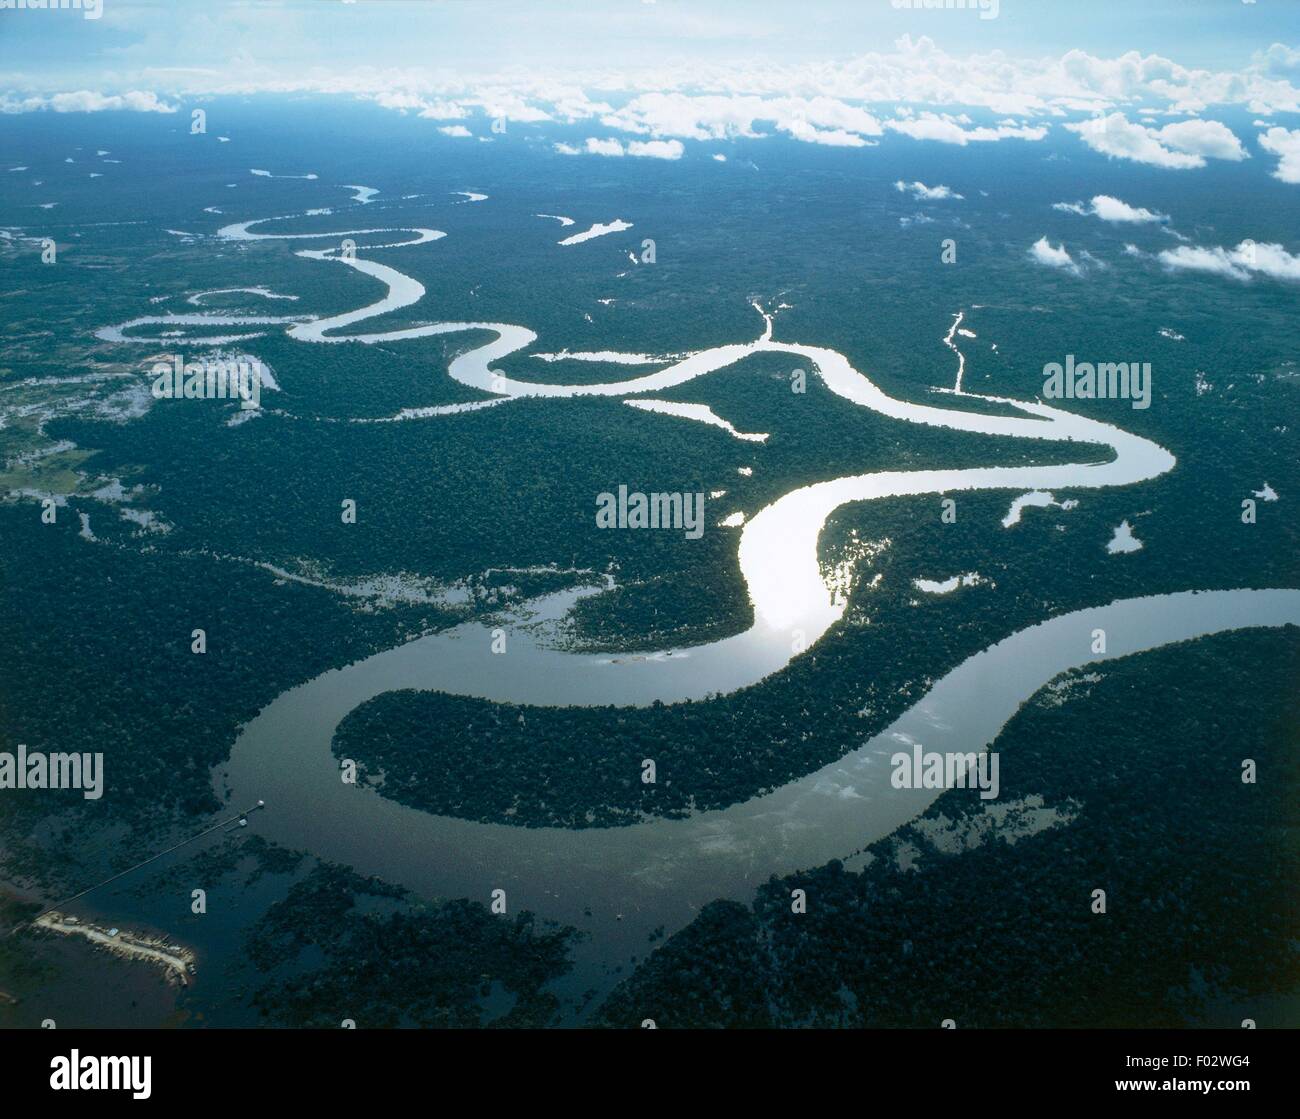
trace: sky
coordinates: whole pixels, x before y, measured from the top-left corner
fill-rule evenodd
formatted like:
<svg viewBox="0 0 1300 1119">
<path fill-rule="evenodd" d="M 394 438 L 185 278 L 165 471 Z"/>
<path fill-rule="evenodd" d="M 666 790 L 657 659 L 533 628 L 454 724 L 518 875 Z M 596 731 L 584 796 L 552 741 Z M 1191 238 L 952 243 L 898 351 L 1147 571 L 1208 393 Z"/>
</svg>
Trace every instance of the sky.
<svg viewBox="0 0 1300 1119">
<path fill-rule="evenodd" d="M 320 71 L 418 67 L 487 73 L 514 67 L 643 70 L 677 62 L 768 61 L 775 65 L 841 58 L 886 48 L 902 36 L 927 37 L 950 55 L 999 50 L 1015 56 L 1059 55 L 1072 48 L 1107 57 L 1132 50 L 1173 57 L 1185 67 L 1237 70 L 1273 41 L 1296 46 L 1300 36 L 1300 4 L 1295 0 L 1153 0 L 1107 3 L 1096 0 L 970 0 L 996 6 L 996 19 L 978 11 L 920 10 L 901 6 L 906 0 L 653 0 L 355 0 L 84 0 L 103 5 L 99 19 L 70 11 L 0 10 L 0 88 L 15 90 L 177 84 L 188 67 L 190 80 L 276 75 L 283 80 L 300 80 Z"/>
<path fill-rule="evenodd" d="M 448 138 L 489 141 L 493 124 L 582 126 L 584 135 L 556 142 L 556 151 L 573 156 L 679 159 L 692 143 L 775 135 L 825 147 L 870 148 L 895 135 L 937 145 L 1033 142 L 1064 134 L 1109 157 L 1179 171 L 1263 157 L 1281 182 L 1300 184 L 1300 0 L 784 0 L 355 0 L 61 0 L 90 10 L 16 8 L 43 0 L 0 0 L 0 114 L 126 111 L 188 114 L 210 98 L 314 95 L 359 99 L 428 120 Z"/>
</svg>

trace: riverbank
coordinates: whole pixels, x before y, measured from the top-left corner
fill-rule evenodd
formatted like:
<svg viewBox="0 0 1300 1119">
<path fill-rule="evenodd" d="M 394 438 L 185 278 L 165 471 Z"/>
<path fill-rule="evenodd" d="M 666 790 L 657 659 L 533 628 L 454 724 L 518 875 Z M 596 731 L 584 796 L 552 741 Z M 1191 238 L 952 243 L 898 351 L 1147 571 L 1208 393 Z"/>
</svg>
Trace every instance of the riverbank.
<svg viewBox="0 0 1300 1119">
<path fill-rule="evenodd" d="M 80 937 L 120 958 L 145 961 L 160 967 L 171 984 L 187 987 L 195 969 L 196 954 L 189 948 L 169 943 L 163 939 L 116 928 L 105 928 L 56 911 L 49 911 L 36 919 L 32 926 L 63 936 Z"/>
</svg>

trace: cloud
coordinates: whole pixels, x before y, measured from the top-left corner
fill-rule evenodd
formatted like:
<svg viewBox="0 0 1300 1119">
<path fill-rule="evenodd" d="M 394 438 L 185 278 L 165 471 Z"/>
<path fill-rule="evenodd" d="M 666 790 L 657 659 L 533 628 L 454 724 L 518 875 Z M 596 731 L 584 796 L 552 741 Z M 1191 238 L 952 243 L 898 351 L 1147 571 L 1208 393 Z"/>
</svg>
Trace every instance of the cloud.
<svg viewBox="0 0 1300 1119">
<path fill-rule="evenodd" d="M 388 90 L 374 94 L 370 99 L 382 107 L 404 113 L 409 110 L 417 110 L 427 104 L 425 99 L 411 92 L 400 90 Z"/>
<path fill-rule="evenodd" d="M 1111 156 L 1177 169 L 1203 167 L 1208 159 L 1242 160 L 1248 155 L 1229 128 L 1199 118 L 1211 104 L 1237 106 L 1259 118 L 1300 110 L 1300 50 L 1277 42 L 1230 70 L 1196 69 L 1164 56 L 1133 51 L 1106 57 L 1075 49 L 1056 56 L 1018 56 L 1002 50 L 947 52 L 927 36 L 904 35 L 891 45 L 838 58 L 801 61 L 754 56 L 724 60 L 630 52 L 620 64 L 594 49 L 589 63 L 471 73 L 429 68 L 415 54 L 422 36 L 410 34 L 408 22 L 343 66 L 312 68 L 254 62 L 261 45 L 279 42 L 289 34 L 274 21 L 290 18 L 272 6 L 237 6 L 250 51 L 215 58 L 210 54 L 229 20 L 212 15 L 208 25 L 187 24 L 185 43 L 153 41 L 117 52 L 104 93 L 55 93 L 53 70 L 21 74 L 31 89 L 50 92 L 0 94 L 0 112 L 93 111 L 104 108 L 176 111 L 168 102 L 195 96 L 310 93 L 364 98 L 385 108 L 442 123 L 463 123 L 489 139 L 471 118 L 482 116 L 524 123 L 589 121 L 609 135 L 653 141 L 709 141 L 784 136 L 800 142 L 861 149 L 887 134 L 961 146 L 1005 140 L 1043 140 L 1053 123 L 1065 123 L 1093 148 Z M 1157 111 L 1181 117 L 1165 127 L 1127 121 L 1127 111 L 1147 117 Z M 1262 148 L 1290 141 L 1284 131 L 1259 140 Z M 93 53 L 84 63 L 87 72 L 105 72 Z M 898 107 L 888 122 L 878 116 L 881 105 Z M 143 20 L 127 5 L 122 20 Z M 152 66 L 161 57 L 178 65 Z M 1283 157 L 1279 179 L 1290 165 Z"/>
<path fill-rule="evenodd" d="M 1243 281 L 1250 279 L 1250 271 L 1236 263 L 1229 252 L 1221 248 L 1208 248 L 1185 246 L 1180 246 L 1172 250 L 1165 250 L 1158 254 L 1158 260 L 1170 270 L 1192 270 L 1212 273 Z"/>
<path fill-rule="evenodd" d="M 382 107 L 396 110 L 400 112 L 415 111 L 423 118 L 437 120 L 460 120 L 469 116 L 469 110 L 458 102 L 439 98 L 431 100 L 409 92 L 397 91 L 385 91 L 374 96 L 373 100 Z"/>
<path fill-rule="evenodd" d="M 634 97 L 623 108 L 605 113 L 600 121 L 608 127 L 636 134 L 697 140 L 736 138 L 760 138 L 770 134 L 763 129 L 768 124 L 800 141 L 837 146 L 869 146 L 865 137 L 882 135 L 880 122 L 869 111 L 829 96 L 765 98 L 751 95 L 719 94 L 694 95 L 680 92 L 653 92 Z"/>
<path fill-rule="evenodd" d="M 85 90 L 47 95 L 34 95 L 19 99 L 7 94 L 0 94 L 0 113 L 15 114 L 48 110 L 61 113 L 76 112 L 124 111 L 170 113 L 177 112 L 177 107 L 161 101 L 155 92 L 135 90 L 120 94 L 108 95 Z"/>
<path fill-rule="evenodd" d="M 1091 200 L 1092 213 L 1103 221 L 1118 223 L 1140 223 L 1163 222 L 1168 220 L 1169 216 L 1140 207 L 1134 207 L 1112 196 L 1098 195 Z"/>
<path fill-rule="evenodd" d="M 963 128 L 968 118 L 926 112 L 914 117 L 909 116 L 884 122 L 886 127 L 919 140 L 929 140 L 965 146 L 968 142 L 990 142 L 1008 138 L 1016 138 L 1034 141 L 1044 139 L 1049 129 L 1045 126 L 1025 126 L 1000 124 L 995 127 L 983 127 Z"/>
<path fill-rule="evenodd" d="M 1085 216 L 1094 216 L 1104 221 L 1115 223 L 1141 223 L 1164 222 L 1168 220 L 1168 216 L 1139 207 L 1134 207 L 1112 196 L 1104 195 L 1096 195 L 1086 206 L 1083 202 L 1069 203 L 1060 202 L 1053 204 L 1053 209 Z"/>
<path fill-rule="evenodd" d="M 876 142 L 867 140 L 857 134 L 842 129 L 820 130 L 803 120 L 794 120 L 780 127 L 795 139 L 804 142 L 830 146 L 853 147 L 875 146 Z"/>
<path fill-rule="evenodd" d="M 499 87 L 490 87 L 478 90 L 472 103 L 477 104 L 488 117 L 524 123 L 537 123 L 550 121 L 555 118 L 550 113 L 516 90 Z"/>
<path fill-rule="evenodd" d="M 480 32 L 448 25 L 439 5 L 414 5 L 410 17 L 341 44 L 333 65 L 310 66 L 306 51 L 291 48 L 324 20 L 347 19 L 352 8 L 339 5 L 206 5 L 202 15 L 177 25 L 150 17 L 146 6 L 120 3 L 110 17 L 132 42 L 89 50 L 68 40 L 63 65 L 10 73 L 32 90 L 55 91 L 57 76 L 70 72 L 104 75 L 106 56 L 118 90 L 150 88 L 179 96 L 315 93 L 377 98 L 400 111 L 422 111 L 402 100 L 446 100 L 514 121 L 573 120 L 628 115 L 629 132 L 653 126 L 647 105 L 614 107 L 588 98 L 588 91 L 633 98 L 656 96 L 706 102 L 697 128 L 711 130 L 710 114 L 725 101 L 752 99 L 768 105 L 757 118 L 778 128 L 800 118 L 818 130 L 842 130 L 868 139 L 882 130 L 867 105 L 967 107 L 985 110 L 1005 128 L 1009 119 L 1111 112 L 1122 106 L 1200 113 L 1209 105 L 1238 105 L 1259 116 L 1300 111 L 1300 50 L 1276 42 L 1241 66 L 1219 70 L 1192 68 L 1164 56 L 1133 51 L 1102 57 L 1079 49 L 1053 55 L 1017 55 L 1004 50 L 946 52 L 927 36 L 903 35 L 891 45 L 840 57 L 799 60 L 768 19 L 733 20 L 672 12 L 673 21 L 707 22 L 717 43 L 766 38 L 772 51 L 712 61 L 703 54 L 614 51 L 608 26 L 588 26 L 572 36 L 564 62 L 473 77 L 468 63 L 457 72 L 427 65 L 428 36 L 437 34 L 451 58 L 459 47 L 482 46 Z M 554 12 L 534 17 L 548 34 L 558 28 Z M 659 35 L 670 12 L 653 9 Z M 796 14 L 817 35 L 823 35 L 817 20 Z M 666 131 L 653 138 L 702 138 Z M 614 45 L 634 39 L 623 26 Z M 591 24 L 576 10 L 563 19 Z M 525 14 L 522 35 L 532 31 Z"/>
<path fill-rule="evenodd" d="M 467 127 L 460 125 L 451 125 L 439 127 L 438 131 L 450 137 L 463 138 L 468 138 L 472 135 Z"/>
<path fill-rule="evenodd" d="M 1105 261 L 1095 256 L 1086 250 L 1081 250 L 1079 255 L 1081 260 L 1080 269 L 1082 272 L 1089 267 L 1104 270 L 1111 266 Z"/>
<path fill-rule="evenodd" d="M 1286 183 L 1300 183 L 1300 129 L 1290 130 L 1280 127 L 1273 127 L 1259 137 L 1258 142 L 1261 148 L 1280 157 L 1278 166 L 1272 176 Z"/>
<path fill-rule="evenodd" d="M 1072 78 L 1081 91 L 1088 91 L 1110 103 L 1138 101 L 1166 103 L 1172 111 L 1201 112 L 1210 104 L 1247 105 L 1251 112 L 1300 111 L 1300 91 L 1275 73 L 1276 56 L 1270 59 L 1257 55 L 1249 66 L 1237 71 L 1212 71 L 1187 68 L 1167 58 L 1131 51 L 1112 59 L 1097 58 L 1075 49 L 1062 57 L 1060 64 L 1061 75 Z"/>
<path fill-rule="evenodd" d="M 1257 53 L 1252 61 L 1270 76 L 1282 78 L 1300 78 L 1300 50 L 1295 50 L 1281 43 L 1273 43 L 1266 51 Z"/>
<path fill-rule="evenodd" d="M 644 157 L 671 160 L 680 159 L 685 149 L 679 140 L 661 141 L 657 140 L 648 142 L 630 141 L 627 147 L 627 155 L 635 157 Z"/>
<path fill-rule="evenodd" d="M 1161 140 L 1168 146 L 1182 152 L 1228 161 L 1240 161 L 1250 157 L 1233 132 L 1220 122 L 1192 119 L 1167 125 L 1157 133 Z"/>
<path fill-rule="evenodd" d="M 931 188 L 919 181 L 909 183 L 899 180 L 894 183 L 895 189 L 900 192 L 910 192 L 914 198 L 926 200 L 962 200 L 964 196 L 954 191 L 946 185 L 939 185 Z"/>
<path fill-rule="evenodd" d="M 602 140 L 590 136 L 582 146 L 576 146 L 563 142 L 554 143 L 554 150 L 560 154 L 569 155 L 590 154 L 608 156 L 624 156 L 625 152 L 620 141 L 613 138 Z"/>
<path fill-rule="evenodd" d="M 626 132 L 697 140 L 722 139 L 733 137 L 757 137 L 762 134 L 754 129 L 755 119 L 765 111 L 762 98 L 711 95 L 707 96 L 690 96 L 682 93 L 654 92 L 635 97 L 619 110 L 604 115 L 600 121 L 607 126 Z"/>
<path fill-rule="evenodd" d="M 765 130 L 769 125 L 799 141 L 834 146 L 867 147 L 888 129 L 922 140 L 932 140 L 960 145 L 1012 138 L 1039 140 L 1047 135 L 1048 126 L 1030 125 L 1006 118 L 994 126 L 973 126 L 969 117 L 927 112 L 915 117 L 908 113 L 883 123 L 866 109 L 836 97 L 763 97 L 754 95 L 692 94 L 677 91 L 646 93 L 633 98 L 623 107 L 600 117 L 605 126 L 627 132 L 696 140 L 740 138 L 757 139 L 771 134 Z"/>
<path fill-rule="evenodd" d="M 1052 246 L 1044 235 L 1028 251 L 1031 259 L 1040 264 L 1050 267 L 1067 271 L 1076 276 L 1082 275 L 1082 269 L 1073 259 L 1065 248 L 1063 243 L 1059 246 Z"/>
<path fill-rule="evenodd" d="M 1220 247 L 1182 246 L 1160 252 L 1157 259 L 1170 271 L 1187 270 L 1211 273 L 1244 282 L 1259 274 L 1275 279 L 1300 282 L 1300 255 L 1293 255 L 1277 243 L 1257 243 L 1247 240 L 1230 249 Z"/>
<path fill-rule="evenodd" d="M 554 144 L 554 150 L 564 155 L 576 155 L 587 154 L 614 157 L 628 156 L 674 160 L 681 158 L 684 148 L 680 141 L 630 141 L 626 146 L 617 138 L 602 139 L 589 137 L 580 148 L 563 142 Z"/>
<path fill-rule="evenodd" d="M 1191 169 L 1205 166 L 1205 157 L 1236 161 L 1248 158 L 1248 154 L 1233 133 L 1220 122 L 1195 119 L 1176 122 L 1157 129 L 1128 121 L 1124 114 L 1117 113 L 1063 126 L 1068 130 L 1077 133 L 1087 146 L 1106 155 L 1171 169 Z"/>
</svg>

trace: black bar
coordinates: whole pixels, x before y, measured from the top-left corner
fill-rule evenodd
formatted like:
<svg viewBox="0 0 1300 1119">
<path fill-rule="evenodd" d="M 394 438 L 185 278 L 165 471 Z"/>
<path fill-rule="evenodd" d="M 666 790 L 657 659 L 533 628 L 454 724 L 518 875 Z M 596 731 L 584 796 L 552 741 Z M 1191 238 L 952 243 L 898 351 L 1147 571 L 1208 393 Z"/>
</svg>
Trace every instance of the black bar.
<svg viewBox="0 0 1300 1119">
<path fill-rule="evenodd" d="M 813 1031 L 712 1033 L 701 1039 L 626 1035 L 629 1031 L 493 1031 L 490 1038 L 472 1031 L 374 1031 L 343 1029 L 323 1031 L 254 1030 L 114 1031 L 50 1030 L 8 1031 L 0 1038 L 3 1099 L 14 1108 L 60 1096 L 93 1104 L 111 1095 L 134 1101 L 133 1089 L 52 1088 L 75 1053 L 84 1076 L 87 1057 L 148 1057 L 147 1099 L 190 1103 L 197 1098 L 242 1100 L 258 1110 L 291 1097 L 294 1105 L 368 1103 L 438 1086 L 491 1094 L 503 1085 L 489 1070 L 507 1071 L 516 1086 L 535 1068 L 541 1075 L 528 1090 L 529 1100 L 583 1096 L 622 1069 L 630 1086 L 648 1072 L 661 1086 L 690 1084 L 693 1110 L 704 1085 L 725 1099 L 750 1091 L 801 1096 L 811 1107 L 822 1092 L 897 1103 L 933 1112 L 935 1104 L 998 1100 L 1006 1107 L 1038 1107 L 1058 1101 L 1110 1101 L 1125 1096 L 1166 1101 L 1245 1096 L 1258 1103 L 1286 1090 L 1293 1073 L 1295 1034 L 1290 1031 Z M 662 1100 L 666 1108 L 683 1099 L 675 1091 Z"/>
</svg>

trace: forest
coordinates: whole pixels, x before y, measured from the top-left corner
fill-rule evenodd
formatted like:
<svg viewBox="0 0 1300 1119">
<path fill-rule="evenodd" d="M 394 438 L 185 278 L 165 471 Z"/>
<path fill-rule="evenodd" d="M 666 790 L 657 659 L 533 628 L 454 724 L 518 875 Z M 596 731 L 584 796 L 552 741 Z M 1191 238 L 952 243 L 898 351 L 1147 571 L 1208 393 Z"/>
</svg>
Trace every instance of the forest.
<svg viewBox="0 0 1300 1119">
<path fill-rule="evenodd" d="M 1072 805 L 1070 822 L 1027 835 L 991 828 L 980 843 L 937 846 L 935 832 L 958 832 L 989 810 L 971 793 L 955 789 L 941 796 L 921 818 L 869 848 L 865 868 L 849 871 L 841 861 L 767 883 L 751 905 L 718 901 L 656 951 L 605 1003 L 598 1018 L 607 1026 L 635 1028 L 648 1016 L 660 1027 L 848 1026 L 937 1028 L 948 1018 L 959 1028 L 1127 1027 L 1211 1026 L 1237 1029 L 1247 1017 L 1263 1028 L 1292 1021 L 1300 987 L 1295 877 L 1300 868 L 1300 701 L 1293 684 L 1300 666 L 1300 643 L 1293 627 L 1278 632 L 1223 635 L 1107 664 L 1095 682 L 1074 673 L 1026 705 L 997 740 L 1003 763 L 1003 803 L 1038 796 L 1049 806 Z M 1242 782 L 1242 762 L 1249 757 L 1258 766 L 1256 783 Z M 794 889 L 806 890 L 807 913 L 792 912 Z M 1105 913 L 1094 912 L 1095 889 L 1105 890 Z"/>
</svg>

